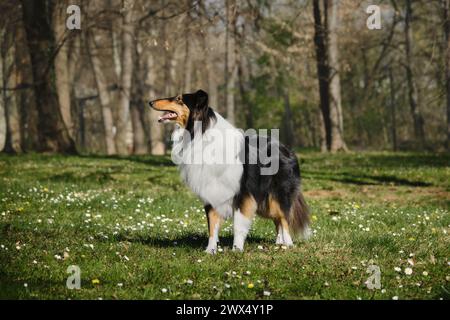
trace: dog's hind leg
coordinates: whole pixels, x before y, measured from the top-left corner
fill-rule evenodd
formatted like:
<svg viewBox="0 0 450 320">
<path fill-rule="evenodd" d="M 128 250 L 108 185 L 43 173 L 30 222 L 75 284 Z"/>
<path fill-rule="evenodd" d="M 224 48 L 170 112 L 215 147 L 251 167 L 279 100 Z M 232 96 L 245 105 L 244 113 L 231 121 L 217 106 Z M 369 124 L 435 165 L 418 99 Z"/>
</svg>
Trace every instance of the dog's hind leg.
<svg viewBox="0 0 450 320">
<path fill-rule="evenodd" d="M 272 197 L 269 197 L 269 215 L 273 220 L 275 224 L 277 233 L 276 244 L 279 245 L 293 246 L 293 241 L 291 237 L 290 232 L 289 224 L 280 206 L 279 202 Z"/>
<path fill-rule="evenodd" d="M 245 240 L 247 236 L 257 209 L 257 204 L 255 200 L 252 196 L 246 196 L 242 201 L 240 205 L 238 210 L 234 214 L 234 220 L 233 225 L 234 232 L 233 251 L 243 251 L 244 247 Z"/>
<path fill-rule="evenodd" d="M 218 238 L 220 227 L 222 220 L 221 216 L 218 214 L 216 210 L 209 205 L 208 204 L 205 208 L 205 209 L 207 216 L 208 221 L 209 237 L 208 245 L 205 251 L 210 254 L 216 254 L 217 252 L 217 246 L 219 238 Z"/>
<path fill-rule="evenodd" d="M 274 219 L 274 222 L 276 227 L 277 233 L 276 244 L 278 245 L 282 245 L 289 246 L 287 247 L 293 246 L 293 241 L 290 234 L 289 230 L 289 226 L 287 220 L 283 217 L 279 219 Z"/>
</svg>

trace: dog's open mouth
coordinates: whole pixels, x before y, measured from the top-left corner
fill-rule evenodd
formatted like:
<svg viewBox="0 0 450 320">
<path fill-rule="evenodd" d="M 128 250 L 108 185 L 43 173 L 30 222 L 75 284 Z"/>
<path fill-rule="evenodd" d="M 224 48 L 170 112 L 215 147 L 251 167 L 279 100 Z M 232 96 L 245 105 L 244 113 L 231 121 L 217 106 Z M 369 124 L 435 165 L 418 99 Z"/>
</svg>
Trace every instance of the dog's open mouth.
<svg viewBox="0 0 450 320">
<path fill-rule="evenodd" d="M 163 122 L 175 120 L 178 116 L 177 113 L 170 111 L 164 111 L 164 113 L 163 115 L 159 117 L 158 122 Z"/>
</svg>

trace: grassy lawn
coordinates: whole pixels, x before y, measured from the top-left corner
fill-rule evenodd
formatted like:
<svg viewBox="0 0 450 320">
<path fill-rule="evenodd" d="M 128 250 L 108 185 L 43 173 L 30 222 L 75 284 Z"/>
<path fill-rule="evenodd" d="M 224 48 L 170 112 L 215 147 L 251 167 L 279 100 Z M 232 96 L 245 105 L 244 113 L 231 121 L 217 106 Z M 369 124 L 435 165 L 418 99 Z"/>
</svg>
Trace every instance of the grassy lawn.
<svg viewBox="0 0 450 320">
<path fill-rule="evenodd" d="M 316 153 L 301 154 L 304 192 L 312 211 L 313 238 L 306 242 L 298 241 L 295 248 L 286 250 L 275 246 L 275 229 L 271 221 L 256 218 L 244 253 L 231 252 L 232 228 L 229 220 L 221 231 L 221 251 L 215 256 L 206 255 L 203 251 L 207 243 L 206 219 L 201 203 L 180 181 L 176 167 L 172 165 L 169 158 L 143 157 L 118 158 L 29 155 L 19 157 L 0 155 L 0 298 L 43 299 L 363 299 L 450 299 L 450 289 L 450 179 L 450 156 L 406 153 L 367 153 L 330 156 Z M 75 264 L 81 268 L 81 290 L 66 289 L 67 267 Z M 381 273 L 381 290 L 369 290 L 364 283 L 371 274 L 366 272 L 369 265 L 379 266 Z"/>
</svg>

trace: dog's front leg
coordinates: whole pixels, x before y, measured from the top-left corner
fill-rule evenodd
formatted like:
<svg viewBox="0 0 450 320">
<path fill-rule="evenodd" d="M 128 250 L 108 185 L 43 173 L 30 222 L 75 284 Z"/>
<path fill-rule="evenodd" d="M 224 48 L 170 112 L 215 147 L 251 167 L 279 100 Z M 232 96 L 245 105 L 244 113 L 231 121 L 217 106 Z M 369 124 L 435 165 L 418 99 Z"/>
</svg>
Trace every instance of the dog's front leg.
<svg viewBox="0 0 450 320">
<path fill-rule="evenodd" d="M 242 214 L 240 210 L 237 210 L 234 214 L 234 222 L 233 220 L 234 228 L 234 232 L 233 251 L 243 251 L 244 247 L 244 244 L 252 223 L 252 217 L 247 217 L 246 215 Z"/>
<path fill-rule="evenodd" d="M 207 215 L 208 222 L 209 236 L 208 245 L 205 251 L 210 254 L 216 254 L 217 252 L 217 246 L 219 238 L 218 238 L 220 227 L 221 221 L 222 219 L 215 209 L 210 206 L 205 206 L 205 210 Z"/>
</svg>

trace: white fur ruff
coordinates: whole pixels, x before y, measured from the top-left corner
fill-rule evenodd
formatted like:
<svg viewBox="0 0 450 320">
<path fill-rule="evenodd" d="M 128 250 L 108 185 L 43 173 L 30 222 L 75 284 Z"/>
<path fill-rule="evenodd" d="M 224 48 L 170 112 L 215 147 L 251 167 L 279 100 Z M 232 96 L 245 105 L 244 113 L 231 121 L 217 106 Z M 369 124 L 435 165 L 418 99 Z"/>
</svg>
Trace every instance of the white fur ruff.
<svg viewBox="0 0 450 320">
<path fill-rule="evenodd" d="M 182 156 L 187 161 L 182 161 L 179 165 L 181 177 L 194 193 L 198 195 L 205 205 L 209 204 L 224 218 L 230 218 L 233 214 L 233 199 L 240 190 L 240 183 L 243 172 L 243 168 L 242 163 L 239 159 L 239 154 L 243 147 L 244 137 L 241 131 L 235 128 L 229 123 L 219 114 L 215 113 L 217 119 L 203 134 L 195 132 L 193 141 L 186 146 Z M 228 159 L 234 159 L 234 162 L 226 161 L 219 163 L 214 163 L 214 155 L 210 154 L 211 147 L 226 148 L 222 153 Z M 192 163 L 192 158 L 188 161 L 187 157 L 193 157 L 197 157 L 198 162 Z M 174 148 L 180 148 L 179 142 L 174 141 Z M 182 134 L 183 129 L 179 128 L 178 134 Z M 230 149 L 229 146 L 235 146 Z"/>
</svg>

